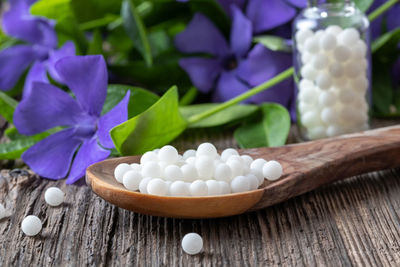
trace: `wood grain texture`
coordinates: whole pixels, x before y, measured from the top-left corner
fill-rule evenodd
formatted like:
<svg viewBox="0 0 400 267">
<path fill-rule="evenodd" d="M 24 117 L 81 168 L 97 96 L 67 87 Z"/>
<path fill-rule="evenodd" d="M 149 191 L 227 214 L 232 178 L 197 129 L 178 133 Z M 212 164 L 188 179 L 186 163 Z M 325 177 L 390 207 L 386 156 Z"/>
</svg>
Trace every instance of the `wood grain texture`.
<svg viewBox="0 0 400 267">
<path fill-rule="evenodd" d="M 115 207 L 91 193 L 88 187 L 78 185 L 66 186 L 63 181 L 47 181 L 22 171 L 1 170 L 0 175 L 0 200 L 11 213 L 9 217 L 0 221 L 0 266 L 192 266 L 196 265 L 211 266 L 341 266 L 400 266 L 400 169 L 392 169 L 359 176 L 324 187 L 274 206 L 262 210 L 228 218 L 201 220 L 170 219 L 141 215 Z M 183 253 L 180 247 L 182 236 L 193 231 L 201 234 L 204 240 L 204 252 L 195 256 L 189 256 Z M 23 217 L 30 214 L 38 215 L 42 220 L 44 228 L 39 236 L 33 238 L 24 236 L 20 230 L 20 224 Z M 46 205 L 43 198 L 44 190 L 51 186 L 59 186 L 67 195 L 65 204 L 61 207 L 53 208 Z M 206 140 L 210 140 L 206 132 L 198 132 L 185 137 L 175 144 L 181 148 L 192 147 Z M 220 149 L 234 145 L 231 135 L 217 133 L 211 138 Z"/>
</svg>

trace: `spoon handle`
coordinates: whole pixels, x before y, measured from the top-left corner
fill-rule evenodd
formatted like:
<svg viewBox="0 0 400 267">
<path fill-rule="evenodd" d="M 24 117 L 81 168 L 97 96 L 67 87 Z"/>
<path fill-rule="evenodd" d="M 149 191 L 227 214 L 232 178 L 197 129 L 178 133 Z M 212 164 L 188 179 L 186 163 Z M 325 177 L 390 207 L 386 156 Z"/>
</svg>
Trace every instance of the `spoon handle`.
<svg viewBox="0 0 400 267">
<path fill-rule="evenodd" d="M 288 174 L 280 180 L 270 184 L 265 187 L 263 196 L 257 205 L 252 209 L 257 209 L 275 204 L 293 197 L 315 189 L 322 185 L 326 184 L 364 173 L 396 167 L 400 166 L 400 126 L 392 126 L 348 135 L 341 136 L 334 138 L 314 141 L 277 148 L 276 152 L 280 151 L 276 158 L 283 163 L 284 172 Z"/>
</svg>

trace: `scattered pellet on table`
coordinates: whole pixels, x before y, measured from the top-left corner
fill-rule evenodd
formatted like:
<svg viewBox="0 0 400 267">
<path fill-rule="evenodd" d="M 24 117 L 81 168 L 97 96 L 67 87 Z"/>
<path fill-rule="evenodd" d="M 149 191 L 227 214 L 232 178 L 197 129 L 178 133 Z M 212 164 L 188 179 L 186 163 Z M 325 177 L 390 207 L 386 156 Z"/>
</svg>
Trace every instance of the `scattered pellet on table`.
<svg viewBox="0 0 400 267">
<path fill-rule="evenodd" d="M 201 236 L 199 234 L 195 233 L 188 233 L 183 237 L 181 245 L 182 245 L 182 249 L 188 254 L 193 255 L 200 253 L 203 247 L 203 240 Z"/>
<path fill-rule="evenodd" d="M 44 196 L 46 203 L 50 205 L 51 206 L 57 206 L 61 205 L 64 201 L 64 192 L 58 188 L 56 187 L 51 187 L 47 189 Z"/>
<path fill-rule="evenodd" d="M 42 227 L 42 223 L 40 219 L 36 216 L 32 215 L 28 215 L 30 216 L 25 217 L 21 224 L 21 228 L 24 233 L 28 236 L 34 236 L 38 234 L 41 231 Z"/>
</svg>

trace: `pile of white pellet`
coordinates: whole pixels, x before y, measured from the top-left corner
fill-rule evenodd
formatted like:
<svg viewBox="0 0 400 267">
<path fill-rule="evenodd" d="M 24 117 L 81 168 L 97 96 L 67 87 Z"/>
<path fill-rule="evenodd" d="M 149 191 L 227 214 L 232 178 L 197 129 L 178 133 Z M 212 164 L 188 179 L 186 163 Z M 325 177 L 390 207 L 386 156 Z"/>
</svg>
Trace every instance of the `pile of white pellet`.
<svg viewBox="0 0 400 267">
<path fill-rule="evenodd" d="M 334 136 L 346 133 L 355 132 L 368 129 L 368 103 L 366 97 L 366 92 L 369 86 L 368 73 L 367 45 L 360 37 L 359 32 L 354 28 L 343 29 L 335 24 L 323 30 L 313 31 L 306 29 L 297 31 L 295 37 L 302 64 L 300 71 L 301 77 L 299 84 L 298 106 L 300 114 L 301 124 L 306 128 L 309 139 L 315 139 Z"/>
<path fill-rule="evenodd" d="M 202 196 L 219 195 L 249 191 L 257 189 L 264 182 L 264 178 L 273 181 L 281 177 L 282 173 L 282 167 L 280 163 L 274 160 L 268 161 L 261 159 L 254 159 L 248 155 L 239 155 L 237 150 L 230 148 L 226 149 L 219 155 L 214 145 L 210 143 L 203 143 L 195 150 L 188 150 L 181 155 L 179 155 L 177 150 L 172 146 L 168 145 L 156 150 L 147 152 L 140 158 L 140 164 L 136 163 L 131 164 L 123 163 L 118 165 L 114 171 L 115 178 L 118 182 L 123 184 L 126 189 L 133 191 L 140 191 L 141 193 L 165 196 Z"/>
</svg>

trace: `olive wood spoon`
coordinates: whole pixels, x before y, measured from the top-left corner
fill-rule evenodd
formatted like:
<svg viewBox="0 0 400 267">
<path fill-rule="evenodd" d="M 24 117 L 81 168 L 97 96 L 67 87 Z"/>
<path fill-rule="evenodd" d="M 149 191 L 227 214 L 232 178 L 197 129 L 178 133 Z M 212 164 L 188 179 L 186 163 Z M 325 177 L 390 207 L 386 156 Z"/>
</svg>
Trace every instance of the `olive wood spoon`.
<svg viewBox="0 0 400 267">
<path fill-rule="evenodd" d="M 175 197 L 144 194 L 127 190 L 115 180 L 113 173 L 116 166 L 121 163 L 130 163 L 139 162 L 141 156 L 134 156 L 109 159 L 92 165 L 86 171 L 86 182 L 97 195 L 109 202 L 125 209 L 140 213 L 157 216 L 181 218 L 211 218 L 235 215 L 264 208 L 286 200 L 317 188 L 322 185 L 326 184 L 364 173 L 400 166 L 400 126 L 393 126 L 343 136 L 272 148 L 260 148 L 239 150 L 241 154 L 246 154 L 256 158 L 263 158 L 267 160 L 277 160 L 283 165 L 284 174 L 280 179 L 274 182 L 265 181 L 259 189 L 242 193 L 235 193 L 218 196 L 190 197 Z"/>
</svg>

